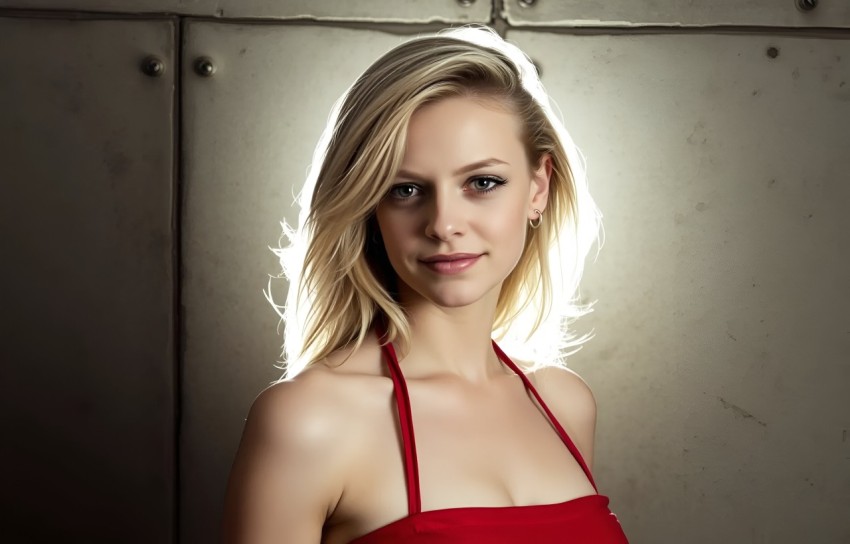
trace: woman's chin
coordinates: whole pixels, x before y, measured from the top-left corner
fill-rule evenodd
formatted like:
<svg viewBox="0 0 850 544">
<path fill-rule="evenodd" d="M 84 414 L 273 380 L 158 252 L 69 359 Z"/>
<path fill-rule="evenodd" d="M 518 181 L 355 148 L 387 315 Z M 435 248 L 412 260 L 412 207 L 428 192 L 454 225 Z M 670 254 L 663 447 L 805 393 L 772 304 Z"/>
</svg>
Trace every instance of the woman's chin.
<svg viewBox="0 0 850 544">
<path fill-rule="evenodd" d="M 442 308 L 450 309 L 470 307 L 487 302 L 494 290 L 485 290 L 478 288 L 467 289 L 449 288 L 424 294 L 423 298 L 435 306 Z M 498 290 L 494 291 L 498 294 Z"/>
</svg>

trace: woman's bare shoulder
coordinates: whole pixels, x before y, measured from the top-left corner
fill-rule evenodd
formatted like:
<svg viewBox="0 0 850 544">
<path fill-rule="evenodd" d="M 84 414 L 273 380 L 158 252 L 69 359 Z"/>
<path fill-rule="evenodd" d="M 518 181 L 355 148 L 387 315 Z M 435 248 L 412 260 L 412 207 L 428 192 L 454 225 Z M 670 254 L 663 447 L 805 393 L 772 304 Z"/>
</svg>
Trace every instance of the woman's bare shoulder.
<svg viewBox="0 0 850 544">
<path fill-rule="evenodd" d="M 268 387 L 259 394 L 252 405 L 246 424 L 251 424 L 253 420 L 265 430 L 269 436 L 294 441 L 317 448 L 331 446 L 329 442 L 338 441 L 345 429 L 350 428 L 351 419 L 360 416 L 360 408 L 365 408 L 363 401 L 381 388 L 380 375 L 374 371 L 379 365 L 374 362 L 376 355 L 367 345 L 359 348 L 347 348 L 330 355 L 327 359 L 315 363 L 291 379 L 278 382 Z"/>
<path fill-rule="evenodd" d="M 374 418 L 369 417 L 382 394 L 383 381 L 356 373 L 345 372 L 317 363 L 290 380 L 278 382 L 264 389 L 255 399 L 250 409 L 230 476 L 225 507 L 224 526 L 225 542 L 240 542 L 274 540 L 290 542 L 319 541 L 324 522 L 334 513 L 354 468 L 363 455 L 363 444 L 357 437 Z"/>
<path fill-rule="evenodd" d="M 596 400 L 588 384 L 573 370 L 558 366 L 548 366 L 539 369 L 529 374 L 530 379 L 537 389 L 539 393 L 580 450 L 588 465 L 592 464 L 593 446 L 596 422 L 597 408 Z"/>
<path fill-rule="evenodd" d="M 240 449 L 240 455 L 261 459 L 270 459 L 290 467 L 301 466 L 300 477 L 307 476 L 309 467 L 315 467 L 315 475 L 325 492 L 336 495 L 341 492 L 341 479 L 337 477 L 345 474 L 347 443 L 345 430 L 353 411 L 346 403 L 346 385 L 334 374 L 318 367 L 306 371 L 290 380 L 278 382 L 264 389 L 255 399 L 246 418 Z"/>
<path fill-rule="evenodd" d="M 344 384 L 332 373 L 318 367 L 306 370 L 294 378 L 272 384 L 261 392 L 253 402 L 246 421 L 246 427 L 260 428 L 267 439 L 294 441 L 319 447 L 324 445 L 320 441 L 333 439 L 332 432 L 325 436 L 316 431 L 321 429 L 332 430 L 334 421 L 342 415 L 329 400 L 334 398 Z"/>
<path fill-rule="evenodd" d="M 596 404 L 592 391 L 586 381 L 574 370 L 560 366 L 546 366 L 536 370 L 528 375 L 542 395 L 546 391 L 553 397 L 553 401 L 568 403 L 581 412 L 585 412 L 590 410 L 595 412 Z"/>
</svg>

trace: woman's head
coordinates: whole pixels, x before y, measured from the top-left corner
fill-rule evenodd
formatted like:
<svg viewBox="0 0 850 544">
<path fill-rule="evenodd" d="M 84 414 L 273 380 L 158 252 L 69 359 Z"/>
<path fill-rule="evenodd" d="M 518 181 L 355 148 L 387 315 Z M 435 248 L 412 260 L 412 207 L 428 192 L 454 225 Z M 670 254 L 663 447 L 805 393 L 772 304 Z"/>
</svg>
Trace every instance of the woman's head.
<svg viewBox="0 0 850 544">
<path fill-rule="evenodd" d="M 539 229 L 525 229 L 515 266 L 501 284 L 493 329 L 511 355 L 532 355 L 539 364 L 551 364 L 568 341 L 562 332 L 567 320 L 589 311 L 573 303 L 586 252 L 598 234 L 599 214 L 586 188 L 581 157 L 552 109 L 533 65 L 523 53 L 488 29 L 467 27 L 412 40 L 394 48 L 369 67 L 336 104 L 301 197 L 302 213 L 297 231 L 289 234 L 292 246 L 279 254 L 291 284 L 286 310 L 287 377 L 293 376 L 305 366 L 352 342 L 362 341 L 376 316 L 386 319 L 390 338 L 404 345 L 410 334 L 404 311 L 399 302 L 397 276 L 383 247 L 377 210 L 399 180 L 414 116 L 438 105 L 471 103 L 515 120 L 515 142 L 521 147 L 530 185 L 543 174 L 546 179 L 546 193 L 532 202 L 531 190 L 526 211 L 534 218 L 533 207 L 545 211 Z"/>
<path fill-rule="evenodd" d="M 551 161 L 548 155 L 541 158 L 537 167 L 528 162 L 520 118 L 497 98 L 450 96 L 426 104 L 417 109 L 408 123 L 405 151 L 401 167 L 375 212 L 383 249 L 396 276 L 397 299 L 413 314 L 423 304 L 445 308 L 470 307 L 476 321 L 492 320 L 504 280 L 511 275 L 522 258 L 529 241 L 527 232 L 530 220 L 539 221 L 547 206 Z"/>
</svg>

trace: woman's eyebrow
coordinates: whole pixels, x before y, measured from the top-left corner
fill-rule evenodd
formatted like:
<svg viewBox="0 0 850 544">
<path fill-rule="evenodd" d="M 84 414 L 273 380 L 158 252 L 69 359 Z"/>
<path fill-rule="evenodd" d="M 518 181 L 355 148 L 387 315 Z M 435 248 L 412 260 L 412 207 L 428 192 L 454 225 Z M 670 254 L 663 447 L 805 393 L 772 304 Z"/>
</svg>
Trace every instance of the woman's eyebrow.
<svg viewBox="0 0 850 544">
<path fill-rule="evenodd" d="M 509 165 L 509 163 L 493 157 L 486 159 L 469 164 L 460 168 L 453 173 L 454 176 L 458 176 L 484 167 L 496 165 Z M 397 177 L 400 177 L 413 180 L 424 180 L 424 176 L 420 176 L 414 173 L 402 169 L 397 172 Z"/>
</svg>

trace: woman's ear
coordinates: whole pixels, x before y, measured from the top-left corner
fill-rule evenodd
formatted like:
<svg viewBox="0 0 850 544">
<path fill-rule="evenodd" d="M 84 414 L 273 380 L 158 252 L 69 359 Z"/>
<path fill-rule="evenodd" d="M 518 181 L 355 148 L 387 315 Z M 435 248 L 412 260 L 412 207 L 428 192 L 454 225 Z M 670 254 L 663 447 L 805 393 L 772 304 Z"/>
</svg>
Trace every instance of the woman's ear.
<svg viewBox="0 0 850 544">
<path fill-rule="evenodd" d="M 530 207 L 528 211 L 529 219 L 535 220 L 539 215 L 534 210 L 544 211 L 548 202 L 548 197 L 553 164 L 551 155 L 547 153 L 542 156 L 536 169 L 532 171 L 532 175 L 530 187 Z"/>
</svg>

